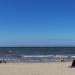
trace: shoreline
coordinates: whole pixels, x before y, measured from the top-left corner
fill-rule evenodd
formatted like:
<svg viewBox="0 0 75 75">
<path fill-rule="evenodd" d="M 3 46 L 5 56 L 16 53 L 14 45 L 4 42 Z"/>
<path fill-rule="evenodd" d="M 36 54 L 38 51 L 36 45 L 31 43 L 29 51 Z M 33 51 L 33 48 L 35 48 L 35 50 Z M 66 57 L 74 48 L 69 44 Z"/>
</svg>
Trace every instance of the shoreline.
<svg viewBox="0 0 75 75">
<path fill-rule="evenodd" d="M 8 60 L 2 59 L 4 60 L 0 60 L 0 63 L 3 63 L 1 61 L 8 63 L 45 63 L 58 62 L 62 62 L 60 63 L 67 62 L 71 62 L 75 59 L 68 60 L 64 59 L 60 59 L 56 60 L 58 59 L 54 60 L 22 60 L 18 59 L 14 60 Z"/>
</svg>

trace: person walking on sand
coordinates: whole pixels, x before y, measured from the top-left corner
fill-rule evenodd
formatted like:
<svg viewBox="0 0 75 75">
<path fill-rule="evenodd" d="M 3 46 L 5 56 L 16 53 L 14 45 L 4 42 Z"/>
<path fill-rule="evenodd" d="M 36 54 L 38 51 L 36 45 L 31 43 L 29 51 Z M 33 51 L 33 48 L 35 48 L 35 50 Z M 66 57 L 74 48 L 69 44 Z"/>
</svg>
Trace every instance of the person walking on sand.
<svg viewBox="0 0 75 75">
<path fill-rule="evenodd" d="M 60 58 L 60 62 L 64 62 L 64 59 L 62 58 Z"/>
</svg>

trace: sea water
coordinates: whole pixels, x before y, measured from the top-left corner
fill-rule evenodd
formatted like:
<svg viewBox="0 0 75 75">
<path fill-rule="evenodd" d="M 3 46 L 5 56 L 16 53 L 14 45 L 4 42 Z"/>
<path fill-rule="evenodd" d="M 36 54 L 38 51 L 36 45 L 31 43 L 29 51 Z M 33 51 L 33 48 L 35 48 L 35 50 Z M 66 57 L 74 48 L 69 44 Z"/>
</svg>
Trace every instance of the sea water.
<svg viewBox="0 0 75 75">
<path fill-rule="evenodd" d="M 23 62 L 42 62 L 55 61 L 60 60 L 58 59 L 62 58 L 69 61 L 75 59 L 75 47 L 0 47 L 0 60 L 4 60 L 2 59 L 7 60 L 12 61 L 10 60 L 14 61 L 19 60 Z"/>
</svg>

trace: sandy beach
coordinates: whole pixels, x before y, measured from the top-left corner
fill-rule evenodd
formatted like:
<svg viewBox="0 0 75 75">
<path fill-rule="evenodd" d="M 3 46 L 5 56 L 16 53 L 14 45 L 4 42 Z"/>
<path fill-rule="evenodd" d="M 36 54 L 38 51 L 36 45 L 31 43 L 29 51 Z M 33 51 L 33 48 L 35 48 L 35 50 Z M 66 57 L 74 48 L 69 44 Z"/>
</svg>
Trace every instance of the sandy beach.
<svg viewBox="0 0 75 75">
<path fill-rule="evenodd" d="M 0 64 L 0 75 L 75 75 L 75 68 L 71 68 L 69 67 L 71 64 L 71 62 L 62 62 L 64 63 L 56 62 L 51 62 L 49 63 L 12 63 Z"/>
</svg>

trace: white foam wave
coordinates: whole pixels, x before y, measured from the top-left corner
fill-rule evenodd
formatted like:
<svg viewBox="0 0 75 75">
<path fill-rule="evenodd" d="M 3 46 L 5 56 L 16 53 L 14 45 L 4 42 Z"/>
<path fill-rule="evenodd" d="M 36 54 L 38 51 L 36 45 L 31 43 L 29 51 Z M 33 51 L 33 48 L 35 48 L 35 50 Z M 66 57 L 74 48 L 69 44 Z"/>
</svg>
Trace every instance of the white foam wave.
<svg viewBox="0 0 75 75">
<path fill-rule="evenodd" d="M 75 56 L 71 56 L 71 58 L 75 58 Z"/>
<path fill-rule="evenodd" d="M 22 57 L 53 57 L 55 55 L 22 55 Z"/>
<path fill-rule="evenodd" d="M 31 57 L 40 58 L 50 57 L 51 58 L 68 58 L 68 56 L 64 55 L 22 55 L 23 58 Z"/>
<path fill-rule="evenodd" d="M 68 56 L 64 55 L 57 55 L 53 58 L 68 58 Z"/>
</svg>

